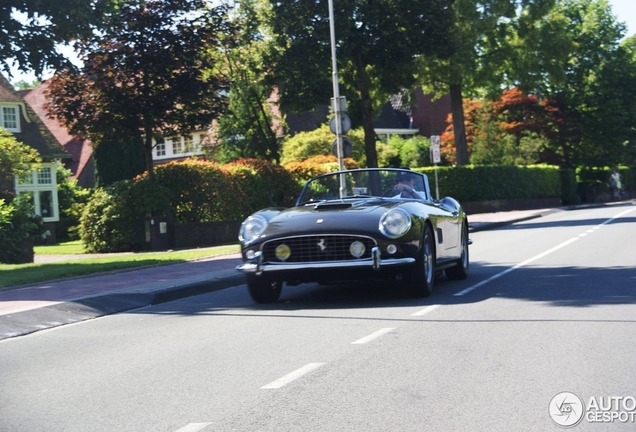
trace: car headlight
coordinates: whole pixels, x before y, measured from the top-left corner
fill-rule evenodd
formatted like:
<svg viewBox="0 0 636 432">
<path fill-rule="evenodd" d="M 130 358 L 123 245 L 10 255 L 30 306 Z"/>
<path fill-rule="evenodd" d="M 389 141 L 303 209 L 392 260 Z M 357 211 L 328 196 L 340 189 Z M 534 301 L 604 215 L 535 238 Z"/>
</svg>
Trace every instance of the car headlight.
<svg viewBox="0 0 636 432">
<path fill-rule="evenodd" d="M 396 208 L 388 211 L 380 218 L 379 229 L 385 236 L 393 239 L 401 237 L 411 229 L 411 218 L 408 212 L 400 208 Z"/>
<path fill-rule="evenodd" d="M 243 242 L 249 243 L 255 239 L 263 233 L 267 227 L 268 223 L 266 219 L 262 216 L 258 215 L 254 215 L 249 217 L 242 223 L 241 228 L 239 234 L 239 240 Z"/>
</svg>

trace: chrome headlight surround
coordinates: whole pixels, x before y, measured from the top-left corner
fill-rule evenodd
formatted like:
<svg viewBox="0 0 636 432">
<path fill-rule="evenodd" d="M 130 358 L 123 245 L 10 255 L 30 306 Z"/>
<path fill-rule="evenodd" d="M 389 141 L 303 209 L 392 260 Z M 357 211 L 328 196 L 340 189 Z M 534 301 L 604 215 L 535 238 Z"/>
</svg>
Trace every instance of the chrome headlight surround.
<svg viewBox="0 0 636 432">
<path fill-rule="evenodd" d="M 257 238 L 264 232 L 268 225 L 268 221 L 262 216 L 258 215 L 252 215 L 247 218 L 241 225 L 239 233 L 239 240 L 245 243 L 249 243 Z"/>
<path fill-rule="evenodd" d="M 410 213 L 400 208 L 394 208 L 383 214 L 379 223 L 379 229 L 382 234 L 389 238 L 394 239 L 401 237 L 409 231 L 412 225 Z"/>
</svg>

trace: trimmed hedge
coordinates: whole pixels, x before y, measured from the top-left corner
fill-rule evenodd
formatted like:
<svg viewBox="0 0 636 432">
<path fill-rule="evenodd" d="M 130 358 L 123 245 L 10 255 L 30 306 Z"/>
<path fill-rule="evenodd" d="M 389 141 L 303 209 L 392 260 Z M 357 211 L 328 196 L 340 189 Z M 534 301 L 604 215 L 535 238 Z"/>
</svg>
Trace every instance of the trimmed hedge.
<svg viewBox="0 0 636 432">
<path fill-rule="evenodd" d="M 440 196 L 450 196 L 460 201 L 478 201 L 499 199 L 538 198 L 559 197 L 563 196 L 561 175 L 558 167 L 550 166 L 470 166 L 442 167 L 437 167 L 438 173 Z M 435 190 L 435 167 L 426 167 L 416 169 L 428 175 L 432 190 Z"/>
<path fill-rule="evenodd" d="M 88 252 L 114 252 L 132 250 L 136 244 L 135 226 L 146 218 L 164 216 L 177 223 L 233 221 L 242 220 L 250 214 L 265 207 L 292 206 L 302 186 L 282 167 L 261 160 L 245 159 L 226 165 L 198 160 L 190 160 L 169 163 L 155 168 L 156 183 L 150 183 L 144 175 L 136 179 L 118 182 L 108 187 L 97 189 L 86 207 L 81 219 L 80 236 Z"/>
</svg>

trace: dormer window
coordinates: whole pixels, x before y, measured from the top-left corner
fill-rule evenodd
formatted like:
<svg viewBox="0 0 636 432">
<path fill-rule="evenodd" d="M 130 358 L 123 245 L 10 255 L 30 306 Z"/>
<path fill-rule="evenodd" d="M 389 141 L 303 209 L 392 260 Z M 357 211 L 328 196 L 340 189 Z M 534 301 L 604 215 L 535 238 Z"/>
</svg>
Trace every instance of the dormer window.
<svg viewBox="0 0 636 432">
<path fill-rule="evenodd" d="M 19 106 L 8 106 L 4 105 L 0 107 L 0 125 L 5 129 L 10 132 L 17 133 L 21 132 L 20 128 L 19 117 Z"/>
</svg>

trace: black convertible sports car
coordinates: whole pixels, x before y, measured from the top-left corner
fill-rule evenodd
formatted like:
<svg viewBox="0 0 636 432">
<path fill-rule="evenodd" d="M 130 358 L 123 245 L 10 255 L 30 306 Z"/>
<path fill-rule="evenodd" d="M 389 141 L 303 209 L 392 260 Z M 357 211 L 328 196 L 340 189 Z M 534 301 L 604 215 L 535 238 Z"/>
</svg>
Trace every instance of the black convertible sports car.
<svg viewBox="0 0 636 432">
<path fill-rule="evenodd" d="M 288 209 L 268 208 L 251 215 L 242 224 L 239 235 L 243 264 L 236 268 L 245 273 L 250 296 L 258 303 L 278 301 L 283 284 L 294 285 L 305 282 L 333 283 L 383 278 L 401 280 L 412 295 L 423 297 L 430 295 L 436 277 L 444 272 L 449 279 L 466 279 L 469 270 L 468 231 L 467 217 L 459 203 L 452 198 L 432 199 L 427 175 L 404 169 L 381 169 L 377 168 L 341 171 L 317 176 L 306 183 L 294 207 Z"/>
</svg>

